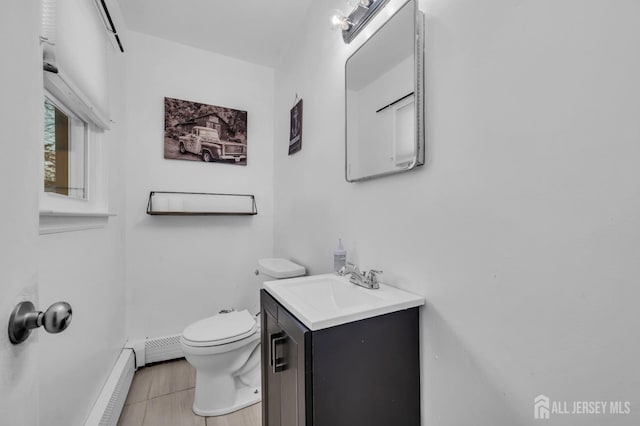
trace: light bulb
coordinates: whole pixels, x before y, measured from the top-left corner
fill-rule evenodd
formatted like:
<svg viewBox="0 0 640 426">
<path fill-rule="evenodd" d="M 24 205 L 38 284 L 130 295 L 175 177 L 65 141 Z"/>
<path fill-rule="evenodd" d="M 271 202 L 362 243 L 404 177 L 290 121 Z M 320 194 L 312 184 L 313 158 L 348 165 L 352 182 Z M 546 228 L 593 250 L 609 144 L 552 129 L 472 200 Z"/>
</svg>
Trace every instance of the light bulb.
<svg viewBox="0 0 640 426">
<path fill-rule="evenodd" d="M 346 16 L 339 12 L 336 12 L 331 18 L 331 22 L 332 28 L 337 29 L 339 29 L 345 31 L 349 30 L 351 28 L 351 24 Z"/>
</svg>

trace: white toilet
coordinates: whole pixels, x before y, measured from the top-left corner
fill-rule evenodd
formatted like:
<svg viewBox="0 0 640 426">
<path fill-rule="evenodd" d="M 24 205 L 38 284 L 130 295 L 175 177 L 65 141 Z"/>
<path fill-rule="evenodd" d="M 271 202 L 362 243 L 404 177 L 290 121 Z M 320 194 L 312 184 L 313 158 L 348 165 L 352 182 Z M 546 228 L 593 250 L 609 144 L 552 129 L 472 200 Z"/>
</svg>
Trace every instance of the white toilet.
<svg viewBox="0 0 640 426">
<path fill-rule="evenodd" d="M 184 329 L 181 339 L 181 345 L 187 361 L 196 369 L 195 397 L 193 407 L 194 413 L 201 416 L 217 416 L 230 413 L 261 401 L 260 340 L 260 321 L 246 310 L 221 313 L 194 323 Z M 305 275 L 305 268 L 286 259 L 260 259 L 259 270 L 264 274 L 276 279 L 295 277 Z"/>
</svg>

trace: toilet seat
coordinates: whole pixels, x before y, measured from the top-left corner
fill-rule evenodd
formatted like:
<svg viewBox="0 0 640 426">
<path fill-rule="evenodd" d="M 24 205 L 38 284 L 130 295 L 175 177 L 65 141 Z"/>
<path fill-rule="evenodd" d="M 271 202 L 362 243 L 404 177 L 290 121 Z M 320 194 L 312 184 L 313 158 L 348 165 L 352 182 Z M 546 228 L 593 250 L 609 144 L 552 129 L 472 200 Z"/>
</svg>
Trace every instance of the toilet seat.
<svg viewBox="0 0 640 426">
<path fill-rule="evenodd" d="M 258 328 L 258 324 L 253 317 L 246 309 L 242 311 L 220 314 L 198 321 L 186 327 L 181 338 L 184 344 L 193 347 L 207 347 L 224 345 L 242 340 L 255 334 Z"/>
</svg>

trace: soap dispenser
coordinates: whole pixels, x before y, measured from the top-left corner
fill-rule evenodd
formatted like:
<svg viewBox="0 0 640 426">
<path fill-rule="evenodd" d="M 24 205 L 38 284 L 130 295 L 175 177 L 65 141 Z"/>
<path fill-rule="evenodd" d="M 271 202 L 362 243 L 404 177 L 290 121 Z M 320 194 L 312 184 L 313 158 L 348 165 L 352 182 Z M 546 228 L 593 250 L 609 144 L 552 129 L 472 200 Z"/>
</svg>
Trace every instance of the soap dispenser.
<svg viewBox="0 0 640 426">
<path fill-rule="evenodd" d="M 346 257 L 347 253 L 343 246 L 341 238 L 337 247 L 334 251 L 334 261 L 333 272 L 336 273 L 342 268 L 346 266 Z"/>
</svg>

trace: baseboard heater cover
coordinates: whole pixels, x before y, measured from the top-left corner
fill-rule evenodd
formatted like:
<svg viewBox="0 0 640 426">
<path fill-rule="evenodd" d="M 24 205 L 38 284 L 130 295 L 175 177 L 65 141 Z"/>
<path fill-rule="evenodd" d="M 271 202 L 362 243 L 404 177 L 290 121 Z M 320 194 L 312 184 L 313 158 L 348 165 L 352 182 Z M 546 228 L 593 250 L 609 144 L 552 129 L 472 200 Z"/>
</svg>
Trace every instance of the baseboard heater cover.
<svg viewBox="0 0 640 426">
<path fill-rule="evenodd" d="M 121 353 L 98 398 L 90 414 L 85 423 L 85 426 L 116 426 L 123 409 L 126 398 L 136 369 L 134 351 L 128 348 L 124 348 Z"/>
<path fill-rule="evenodd" d="M 181 335 L 166 336 L 142 340 L 131 340 L 126 343 L 85 423 L 85 426 L 116 426 L 122 412 L 136 369 L 151 363 L 164 361 L 184 357 L 180 342 Z"/>
<path fill-rule="evenodd" d="M 180 345 L 180 341 L 181 335 L 174 335 L 149 339 L 145 340 L 145 362 L 146 364 L 174 359 L 184 357 L 184 353 Z"/>
<path fill-rule="evenodd" d="M 160 337 L 141 339 L 135 339 L 129 340 L 125 346 L 134 350 L 136 357 L 136 367 L 139 368 L 147 364 L 175 359 L 184 357 L 184 353 L 181 346 L 180 341 L 181 335 L 170 335 Z"/>
</svg>

